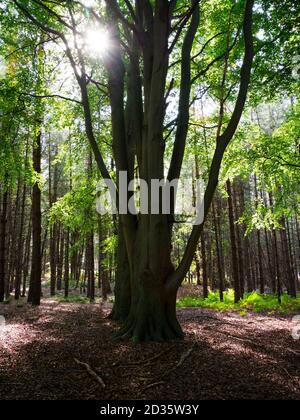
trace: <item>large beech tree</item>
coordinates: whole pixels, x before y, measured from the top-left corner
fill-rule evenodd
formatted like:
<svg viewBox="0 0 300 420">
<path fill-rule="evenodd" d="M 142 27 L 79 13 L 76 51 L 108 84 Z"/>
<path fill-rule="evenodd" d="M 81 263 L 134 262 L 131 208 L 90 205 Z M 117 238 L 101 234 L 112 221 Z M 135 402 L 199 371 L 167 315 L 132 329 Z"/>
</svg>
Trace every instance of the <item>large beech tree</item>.
<svg viewBox="0 0 300 420">
<path fill-rule="evenodd" d="M 85 17 L 109 30 L 111 48 L 102 61 L 106 74 L 112 126 L 113 150 L 117 177 L 120 171 L 127 171 L 129 182 L 134 179 L 137 165 L 139 177 L 150 184 L 153 179 L 164 180 L 166 159 L 165 128 L 169 95 L 175 88 L 179 98 L 178 112 L 173 127 L 175 133 L 171 161 L 167 177 L 169 181 L 180 178 L 189 128 L 190 105 L 193 101 L 192 93 L 199 80 L 218 62 L 221 82 L 219 92 L 220 108 L 215 151 L 211 165 L 204 200 L 204 212 L 206 220 L 217 187 L 221 165 L 225 152 L 237 129 L 246 103 L 254 57 L 253 36 L 253 12 L 254 0 L 244 0 L 226 3 L 223 17 L 228 23 L 228 30 L 215 35 L 201 45 L 196 45 L 200 39 L 197 35 L 205 21 L 200 17 L 214 11 L 214 3 L 197 0 L 178 1 L 174 0 L 107 0 L 105 9 L 102 1 L 95 1 L 95 7 L 89 7 L 80 1 L 65 1 L 13 0 L 16 9 L 28 22 L 62 43 L 81 92 L 81 103 L 84 115 L 86 134 L 92 148 L 102 178 L 110 179 L 110 172 L 96 137 L 94 127 L 95 116 L 92 109 L 90 90 L 91 82 L 102 88 L 102 83 L 95 81 L 88 71 L 88 60 L 80 42 L 81 21 Z M 193 228 L 181 262 L 176 268 L 171 262 L 172 234 L 175 221 L 174 215 L 152 214 L 129 215 L 119 215 L 119 234 L 118 273 L 116 283 L 116 300 L 112 316 L 125 322 L 118 333 L 119 337 L 131 337 L 134 341 L 175 339 L 182 337 L 183 333 L 176 317 L 176 296 L 193 260 L 205 222 Z M 227 80 L 230 55 L 236 44 L 242 53 L 234 56 L 239 78 L 235 95 L 229 94 Z M 220 35 L 225 39 L 223 52 L 216 51 L 216 55 L 201 66 L 204 49 Z M 229 96 L 235 96 L 231 114 L 227 116 L 225 104 Z M 178 84 L 172 78 L 174 67 L 179 68 Z M 235 7 L 240 12 L 233 14 Z M 196 69 L 191 65 L 196 62 Z"/>
</svg>

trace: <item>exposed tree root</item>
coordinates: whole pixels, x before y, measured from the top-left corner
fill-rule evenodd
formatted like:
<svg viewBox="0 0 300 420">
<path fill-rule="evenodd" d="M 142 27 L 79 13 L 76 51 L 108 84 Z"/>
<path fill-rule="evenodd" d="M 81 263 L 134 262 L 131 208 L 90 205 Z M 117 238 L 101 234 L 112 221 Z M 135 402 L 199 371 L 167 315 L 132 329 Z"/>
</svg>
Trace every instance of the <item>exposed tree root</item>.
<svg viewBox="0 0 300 420">
<path fill-rule="evenodd" d="M 114 366 L 129 367 L 133 366 L 132 367 L 144 365 L 145 367 L 151 365 L 151 364 L 162 356 L 168 353 L 176 347 L 176 345 L 174 345 L 161 352 L 153 357 L 149 359 L 143 360 L 139 362 L 127 364 L 125 365 L 121 365 L 117 362 L 112 365 Z"/>
<path fill-rule="evenodd" d="M 162 378 L 163 378 L 169 375 L 174 371 L 181 367 L 186 360 L 192 353 L 194 350 L 196 346 L 196 343 L 194 343 L 192 347 L 187 350 L 187 351 L 183 353 L 180 359 L 176 365 L 169 370 L 164 374 L 163 374 Z"/>
<path fill-rule="evenodd" d="M 136 343 L 143 342 L 159 342 L 172 341 L 182 339 L 184 335 L 179 324 L 177 320 L 169 322 L 155 319 L 150 316 L 145 319 L 140 319 L 136 321 L 133 317 L 129 317 L 129 318 L 125 324 L 114 336 L 114 338 L 123 340 L 128 339 L 132 339 L 132 341 Z"/>
</svg>

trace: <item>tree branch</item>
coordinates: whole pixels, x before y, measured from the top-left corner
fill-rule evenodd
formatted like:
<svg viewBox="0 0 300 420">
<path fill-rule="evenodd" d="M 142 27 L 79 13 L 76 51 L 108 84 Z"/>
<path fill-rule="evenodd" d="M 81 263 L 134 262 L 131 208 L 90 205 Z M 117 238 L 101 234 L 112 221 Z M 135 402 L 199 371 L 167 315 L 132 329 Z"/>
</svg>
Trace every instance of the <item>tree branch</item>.
<svg viewBox="0 0 300 420">
<path fill-rule="evenodd" d="M 235 133 L 241 118 L 245 105 L 248 91 L 251 79 L 251 72 L 253 64 L 254 55 L 253 36 L 253 12 L 254 0 L 247 0 L 246 3 L 244 19 L 244 28 L 245 52 L 243 64 L 241 71 L 241 77 L 240 88 L 234 111 L 227 127 L 223 134 L 217 138 L 217 144 L 210 170 L 209 179 L 204 198 L 204 219 L 201 224 L 194 226 L 190 237 L 182 260 L 176 271 L 169 277 L 166 288 L 170 290 L 177 290 L 183 281 L 189 269 L 194 257 L 203 228 L 204 224 L 209 212 L 214 195 L 216 189 L 219 181 L 219 174 L 224 154 Z"/>
<path fill-rule="evenodd" d="M 71 98 L 56 94 L 38 95 L 24 92 L 21 92 L 20 95 L 27 96 L 29 96 L 33 98 L 42 99 L 46 99 L 55 98 L 67 101 L 76 103 L 82 106 L 82 102 L 78 100 Z"/>
<path fill-rule="evenodd" d="M 168 180 L 178 179 L 180 175 L 185 149 L 188 130 L 191 86 L 191 53 L 195 36 L 197 32 L 200 21 L 200 12 L 199 1 L 194 1 L 192 19 L 188 30 L 185 37 L 182 50 L 181 80 L 179 106 L 179 110 L 177 120 L 177 128 L 171 163 L 168 176 Z"/>
</svg>

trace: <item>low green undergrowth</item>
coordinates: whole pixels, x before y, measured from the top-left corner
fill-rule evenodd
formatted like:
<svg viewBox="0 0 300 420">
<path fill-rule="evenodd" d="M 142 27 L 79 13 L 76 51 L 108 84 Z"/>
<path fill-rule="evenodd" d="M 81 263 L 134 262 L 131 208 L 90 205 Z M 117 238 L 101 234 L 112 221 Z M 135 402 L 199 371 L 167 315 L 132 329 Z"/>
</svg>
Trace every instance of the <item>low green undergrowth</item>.
<svg viewBox="0 0 300 420">
<path fill-rule="evenodd" d="M 59 295 L 55 297 L 55 300 L 62 303 L 66 302 L 69 303 L 75 303 L 86 304 L 90 302 L 88 298 L 86 296 L 76 295 L 69 295 L 68 299 L 61 295 Z"/>
<path fill-rule="evenodd" d="M 234 303 L 234 291 L 230 289 L 224 293 L 224 302 L 220 302 L 219 292 L 210 292 L 207 299 L 200 297 L 192 296 L 188 296 L 178 300 L 177 304 L 178 308 L 191 307 L 207 308 L 222 311 L 234 310 L 239 312 L 243 317 L 249 312 L 254 312 L 258 313 L 262 312 L 287 314 L 293 312 L 300 311 L 300 294 L 295 300 L 286 294 L 282 295 L 282 304 L 279 303 L 277 295 L 270 294 L 262 295 L 256 292 L 245 294 L 244 299 L 237 304 Z"/>
</svg>

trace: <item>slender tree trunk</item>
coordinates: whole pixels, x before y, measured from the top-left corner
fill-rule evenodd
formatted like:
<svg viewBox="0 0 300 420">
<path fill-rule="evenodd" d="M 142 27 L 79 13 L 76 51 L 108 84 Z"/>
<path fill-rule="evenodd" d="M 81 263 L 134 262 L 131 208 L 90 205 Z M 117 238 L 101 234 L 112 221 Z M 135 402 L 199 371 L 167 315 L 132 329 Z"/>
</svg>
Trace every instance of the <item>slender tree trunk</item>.
<svg viewBox="0 0 300 420">
<path fill-rule="evenodd" d="M 95 273 L 94 252 L 94 234 L 93 232 L 88 235 L 87 244 L 87 249 L 88 259 L 87 264 L 88 286 L 88 297 L 90 298 L 90 302 L 94 302 L 95 298 Z"/>
<path fill-rule="evenodd" d="M 60 234 L 59 249 L 57 253 L 58 257 L 57 272 L 57 290 L 60 291 L 62 290 L 62 281 L 63 273 L 64 253 L 64 249 L 65 241 L 64 234 L 61 226 L 60 229 Z"/>
<path fill-rule="evenodd" d="M 245 283 L 244 278 L 245 274 L 244 267 L 244 257 L 242 241 L 242 227 L 238 224 L 236 227 L 237 250 L 239 271 L 240 287 L 241 299 L 243 299 L 245 290 Z M 240 206 L 239 197 L 239 190 L 237 185 L 236 183 L 233 189 L 234 207 L 235 218 L 238 222 L 242 213 Z"/>
<path fill-rule="evenodd" d="M 15 270 L 17 263 L 17 254 L 18 242 L 13 239 L 17 237 L 19 229 L 19 219 L 20 197 L 20 192 L 21 186 L 20 175 L 17 181 L 17 188 L 16 197 L 13 206 L 13 200 L 11 200 L 12 209 L 11 216 L 13 213 L 12 220 L 12 225 L 10 230 L 10 234 L 9 259 L 8 280 L 10 292 L 12 292 L 15 284 Z"/>
<path fill-rule="evenodd" d="M 130 313 L 131 301 L 131 293 L 130 270 L 129 263 L 122 226 L 119 223 L 118 238 L 117 258 L 118 264 L 116 273 L 115 288 L 114 292 L 115 296 L 115 301 L 112 313 L 111 312 L 110 318 L 114 320 L 125 321 Z M 99 227 L 99 238 L 102 238 L 102 230 L 101 225 Z M 103 277 L 100 282 L 103 283 Z M 102 239 L 99 239 L 100 243 Z M 100 259 L 100 261 L 102 257 L 102 253 Z M 101 271 L 102 274 L 102 268 Z"/>
<path fill-rule="evenodd" d="M 53 226 L 51 226 L 50 231 L 50 269 L 51 273 L 50 278 L 50 292 L 51 296 L 55 296 L 56 292 L 57 276 L 57 251 L 58 247 L 57 245 L 58 241 L 57 239 L 58 227 L 57 222 L 54 222 Z M 51 208 L 53 204 L 57 201 L 58 175 L 58 168 L 57 163 L 54 168 L 53 180 L 52 184 L 52 173 L 51 169 L 52 163 L 51 148 L 49 143 L 49 156 L 48 160 L 49 170 L 49 208 Z M 57 153 L 57 147 L 56 149 L 56 155 Z"/>
<path fill-rule="evenodd" d="M 70 234 L 70 230 L 68 229 L 66 234 L 65 241 L 65 249 L 64 268 L 64 292 L 65 298 L 68 298 L 69 294 L 69 279 L 70 275 L 69 258 L 69 248 Z"/>
<path fill-rule="evenodd" d="M 207 263 L 206 249 L 205 236 L 205 232 L 203 231 L 201 235 L 200 241 L 201 243 L 201 250 L 202 266 L 203 286 L 203 297 L 204 299 L 208 298 L 208 282 Z"/>
<path fill-rule="evenodd" d="M 267 251 L 268 261 L 268 267 L 270 275 L 270 278 L 272 291 L 275 295 L 276 291 L 276 266 L 275 268 L 272 262 L 275 259 L 273 258 L 272 257 L 272 252 L 270 245 L 269 234 L 267 230 L 265 228 L 265 238 Z"/>
<path fill-rule="evenodd" d="M 200 253 L 199 255 L 200 251 L 199 248 L 195 254 L 195 257 L 196 273 L 197 286 L 200 286 L 201 284 L 201 266 Z"/>
<path fill-rule="evenodd" d="M 32 255 L 31 276 L 29 296 L 28 301 L 37 306 L 40 305 L 41 293 L 41 283 L 42 265 L 41 242 L 41 191 L 37 182 L 33 187 L 32 198 L 32 238 L 33 242 L 32 249 Z M 41 132 L 37 135 L 37 140 L 33 150 L 33 168 L 39 175 L 41 172 Z"/>
<path fill-rule="evenodd" d="M 7 242 L 6 233 L 7 218 L 8 198 L 8 191 L 7 186 L 3 194 L 2 203 L 1 221 L 0 230 L 0 286 L 0 302 L 4 301 L 5 293 L 6 271 L 5 273 L 6 263 L 6 240 Z"/>
<path fill-rule="evenodd" d="M 230 180 L 227 181 L 228 205 L 229 222 L 230 228 L 231 245 L 232 261 L 232 270 L 234 283 L 235 297 L 235 303 L 239 302 L 241 298 L 240 281 L 239 276 L 238 259 L 236 239 L 236 234 L 234 216 L 233 203 L 232 192 L 232 188 Z"/>
<path fill-rule="evenodd" d="M 275 229 L 273 229 L 274 248 L 275 252 L 274 253 L 275 257 L 276 275 L 277 285 L 277 289 L 278 301 L 280 305 L 282 302 L 282 297 L 281 299 L 282 293 L 281 276 L 279 262 L 278 246 L 277 239 L 277 234 Z"/>
<path fill-rule="evenodd" d="M 290 255 L 288 245 L 287 230 L 285 218 L 283 217 L 281 221 L 282 228 L 280 232 L 281 236 L 282 248 L 285 261 L 285 271 L 287 282 L 289 286 L 289 292 L 292 297 L 295 298 L 297 297 L 296 285 L 295 284 L 295 279 L 291 265 Z"/>
<path fill-rule="evenodd" d="M 26 295 L 27 281 L 29 274 L 30 251 L 31 237 L 31 229 L 32 231 L 31 218 L 32 210 L 30 210 L 30 216 L 28 224 L 27 236 L 25 246 L 24 262 L 23 277 L 22 296 L 23 297 L 27 296 Z"/>
<path fill-rule="evenodd" d="M 219 282 L 219 287 L 220 301 L 223 302 L 224 300 L 224 277 L 222 263 L 221 249 L 220 226 L 220 219 L 221 215 L 219 211 L 218 210 L 218 214 L 216 213 L 215 204 L 214 202 L 212 206 L 213 220 L 215 233 L 216 251 L 218 272 Z M 219 205 L 218 208 L 219 210 Z M 218 216 L 218 221 L 217 219 Z"/>
<path fill-rule="evenodd" d="M 24 182 L 23 187 L 22 197 L 21 204 L 20 224 L 19 229 L 19 236 L 17 250 L 16 268 L 15 287 L 15 300 L 18 300 L 20 298 L 21 290 L 22 273 L 23 265 L 24 241 L 23 239 L 24 237 L 24 230 L 25 208 L 25 203 L 27 190 Z M 27 157 L 26 155 L 26 159 L 27 161 Z"/>
</svg>

